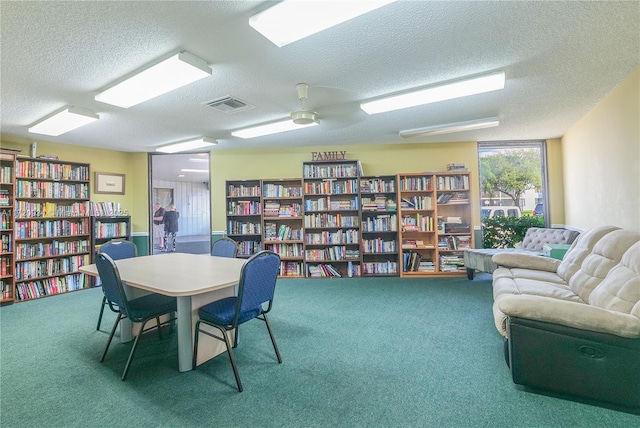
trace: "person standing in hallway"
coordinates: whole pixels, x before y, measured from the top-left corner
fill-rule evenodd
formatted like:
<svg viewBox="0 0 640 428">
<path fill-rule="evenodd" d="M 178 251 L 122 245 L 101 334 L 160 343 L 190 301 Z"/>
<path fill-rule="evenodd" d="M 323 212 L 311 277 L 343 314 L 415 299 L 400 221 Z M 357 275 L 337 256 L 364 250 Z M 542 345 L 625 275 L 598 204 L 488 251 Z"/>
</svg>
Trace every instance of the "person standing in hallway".
<svg viewBox="0 0 640 428">
<path fill-rule="evenodd" d="M 153 226 L 154 239 L 156 242 L 155 247 L 162 251 L 164 248 L 164 231 L 163 218 L 165 213 L 165 209 L 157 202 L 154 203 L 153 223 L 154 227 Z"/>
<path fill-rule="evenodd" d="M 165 212 L 163 217 L 164 231 L 164 251 L 168 251 L 176 252 L 176 235 L 178 231 L 178 225 L 179 213 L 176 209 L 174 204 L 170 204 L 167 208 Z"/>
</svg>

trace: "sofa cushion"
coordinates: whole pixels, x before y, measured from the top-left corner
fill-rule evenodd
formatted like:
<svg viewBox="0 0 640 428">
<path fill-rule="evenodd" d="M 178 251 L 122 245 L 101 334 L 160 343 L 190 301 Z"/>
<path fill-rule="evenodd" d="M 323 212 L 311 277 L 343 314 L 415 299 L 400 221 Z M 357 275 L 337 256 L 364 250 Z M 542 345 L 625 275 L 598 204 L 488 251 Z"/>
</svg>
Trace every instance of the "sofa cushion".
<svg viewBox="0 0 640 428">
<path fill-rule="evenodd" d="M 585 257 L 578 271 L 569 279 L 569 286 L 573 292 L 577 294 L 583 301 L 588 302 L 591 293 L 603 280 L 614 267 L 619 264 L 625 252 L 633 245 L 640 240 L 640 233 L 630 230 L 624 230 L 620 229 L 611 232 L 603 236 L 595 245 L 591 253 Z"/>
<path fill-rule="evenodd" d="M 603 226 L 588 230 L 579 235 L 566 253 L 556 272 L 568 284 L 571 278 L 580 268 L 584 259 L 590 254 L 595 245 L 602 237 L 611 232 L 620 228 L 613 226 Z"/>
<path fill-rule="evenodd" d="M 572 244 L 579 234 L 578 231 L 559 228 L 529 228 L 526 233 L 521 246 L 524 249 L 541 252 L 544 244 L 548 243 L 559 244 Z"/>
<path fill-rule="evenodd" d="M 593 291 L 589 297 L 589 305 L 596 306 L 604 309 L 634 315 L 640 319 L 640 242 L 637 242 L 625 252 L 619 264 L 612 269 L 605 278 Z"/>
</svg>

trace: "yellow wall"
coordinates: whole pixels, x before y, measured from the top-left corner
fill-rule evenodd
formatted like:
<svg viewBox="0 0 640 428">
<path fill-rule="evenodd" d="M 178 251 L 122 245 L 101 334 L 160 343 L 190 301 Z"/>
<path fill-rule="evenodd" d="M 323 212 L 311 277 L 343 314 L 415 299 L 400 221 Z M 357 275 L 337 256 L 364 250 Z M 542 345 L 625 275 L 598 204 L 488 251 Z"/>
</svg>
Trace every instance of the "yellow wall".
<svg viewBox="0 0 640 428">
<path fill-rule="evenodd" d="M 472 199 L 478 201 L 478 169 L 477 146 L 476 142 L 456 142 L 458 143 L 378 145 L 370 146 L 362 145 L 340 146 L 317 146 L 283 149 L 239 150 L 214 151 L 211 155 L 211 172 L 212 222 L 213 230 L 225 230 L 225 180 L 248 179 L 302 178 L 302 162 L 312 161 L 311 152 L 340 151 L 347 151 L 347 159 L 361 161 L 365 175 L 391 175 L 403 173 L 445 170 L 448 163 L 464 163 L 471 173 L 473 190 Z M 473 210 L 474 224 L 479 224 L 479 205 L 474 203 Z"/>
<path fill-rule="evenodd" d="M 27 139 L 2 135 L 0 139 L 2 148 L 21 149 L 20 155 L 30 156 L 30 142 L 37 141 L 37 156 L 44 155 L 58 156 L 60 160 L 65 161 L 90 163 L 91 176 L 91 192 L 90 197 L 92 201 L 101 202 L 113 202 L 120 203 L 123 210 L 127 210 L 132 217 L 132 232 L 148 232 L 147 182 L 147 153 L 131 153 L 73 145 L 54 143 L 36 139 Z M 93 173 L 97 171 L 113 173 L 125 174 L 125 195 L 95 194 Z"/>
<path fill-rule="evenodd" d="M 550 225 L 560 227 L 565 225 L 564 189 L 564 184 L 562 164 L 562 147 L 560 139 L 549 139 L 547 142 L 547 169 L 549 194 L 548 196 L 550 212 Z"/>
<path fill-rule="evenodd" d="M 571 226 L 585 229 L 596 226 L 609 224 L 640 231 L 640 67 L 638 67 L 587 114 L 578 121 L 562 138 L 566 220 Z"/>
</svg>

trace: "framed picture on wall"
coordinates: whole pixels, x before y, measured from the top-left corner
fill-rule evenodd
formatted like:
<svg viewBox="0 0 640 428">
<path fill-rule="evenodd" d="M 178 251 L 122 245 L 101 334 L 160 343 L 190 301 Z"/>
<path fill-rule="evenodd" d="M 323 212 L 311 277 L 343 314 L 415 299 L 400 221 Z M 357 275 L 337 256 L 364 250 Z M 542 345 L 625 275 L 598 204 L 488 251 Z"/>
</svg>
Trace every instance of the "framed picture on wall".
<svg viewBox="0 0 640 428">
<path fill-rule="evenodd" d="M 95 172 L 95 177 L 94 193 L 99 194 L 116 194 L 125 195 L 125 175 L 123 174 L 100 172 Z"/>
</svg>

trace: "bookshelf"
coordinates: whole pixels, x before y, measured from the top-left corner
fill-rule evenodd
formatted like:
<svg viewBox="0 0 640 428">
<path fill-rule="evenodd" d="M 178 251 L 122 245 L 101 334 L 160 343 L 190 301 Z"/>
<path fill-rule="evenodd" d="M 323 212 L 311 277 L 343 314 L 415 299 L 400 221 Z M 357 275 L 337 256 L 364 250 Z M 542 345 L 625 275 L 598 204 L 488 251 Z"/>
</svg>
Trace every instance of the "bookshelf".
<svg viewBox="0 0 640 428">
<path fill-rule="evenodd" d="M 91 229 L 92 233 L 91 238 L 91 253 L 95 255 L 101 245 L 113 239 L 118 239 L 131 240 L 131 220 L 130 216 L 91 216 Z"/>
<path fill-rule="evenodd" d="M 292 179 L 262 180 L 263 245 L 264 249 L 273 251 L 280 255 L 281 261 L 279 276 L 285 278 L 304 277 L 303 221 L 302 200 L 302 179 Z"/>
<path fill-rule="evenodd" d="M 0 251 L 0 304 L 13 303 L 15 296 L 14 271 L 15 258 L 14 249 L 14 218 L 15 192 L 15 167 L 16 153 L 0 150 L 0 214 L 1 218 L 0 229 L 1 246 Z"/>
<path fill-rule="evenodd" d="M 361 230 L 362 276 L 399 276 L 399 269 L 398 221 L 397 200 L 397 191 L 396 176 L 370 176 L 360 178 L 361 220 Z"/>
<path fill-rule="evenodd" d="M 14 237 L 15 241 L 15 300 L 24 301 L 77 290 L 88 287 L 84 274 L 78 272 L 78 267 L 91 263 L 91 241 L 89 187 L 89 164 L 36 158 L 26 158 L 18 157 L 16 162 L 15 217 Z"/>
<path fill-rule="evenodd" d="M 362 170 L 359 161 L 334 161 L 330 162 L 303 162 L 304 244 L 304 258 L 307 277 L 361 277 L 359 178 Z"/>
<path fill-rule="evenodd" d="M 420 174 L 398 174 L 399 190 L 400 235 L 402 268 L 401 277 L 437 275 L 442 276 L 464 274 L 463 253 L 464 249 L 473 247 L 473 237 L 471 227 L 470 189 L 469 174 L 465 172 L 429 172 Z"/>
<path fill-rule="evenodd" d="M 236 180 L 226 181 L 227 225 L 227 235 L 239 243 L 239 250 L 238 257 L 249 257 L 262 249 L 262 221 L 261 180 Z"/>
</svg>

